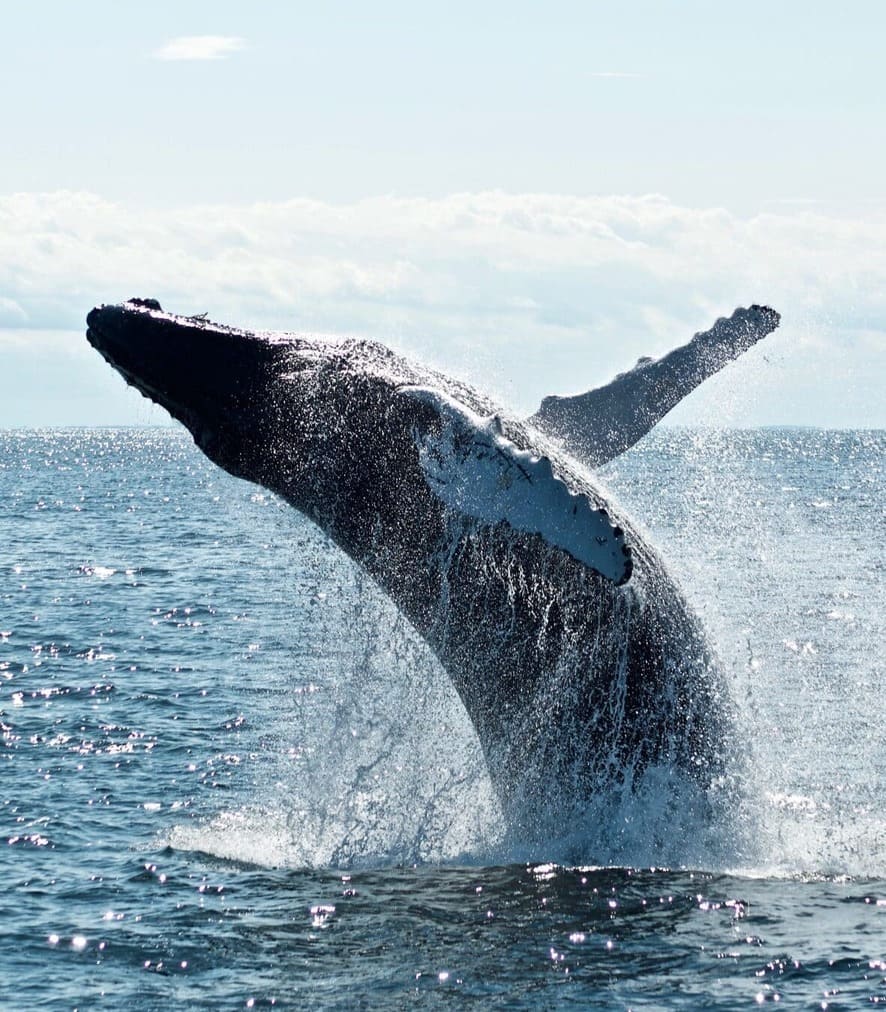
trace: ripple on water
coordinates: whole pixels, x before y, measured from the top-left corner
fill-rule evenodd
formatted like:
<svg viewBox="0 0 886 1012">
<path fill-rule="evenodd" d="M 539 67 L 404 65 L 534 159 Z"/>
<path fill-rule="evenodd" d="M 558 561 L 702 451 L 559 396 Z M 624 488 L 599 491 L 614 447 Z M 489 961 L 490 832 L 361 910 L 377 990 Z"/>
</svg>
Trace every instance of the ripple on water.
<svg viewBox="0 0 886 1012">
<path fill-rule="evenodd" d="M 516 864 L 502 833 L 475 746 L 432 660 L 326 541 L 273 498 L 216 472 L 177 432 L 0 433 L 0 545 L 11 546 L 0 563 L 0 867 L 4 883 L 0 994 L 14 980 L 18 1007 L 142 1008 L 186 1007 L 443 1007 L 486 1002 L 507 1007 L 723 1008 L 777 1002 L 784 1007 L 860 1007 L 886 1001 L 882 698 L 886 687 L 881 651 L 886 570 L 870 547 L 882 543 L 883 436 L 784 432 L 699 436 L 671 430 L 617 462 L 608 479 L 654 532 L 719 642 L 744 708 L 740 734 L 754 743 L 758 761 L 746 804 L 722 829 L 726 843 L 754 828 L 748 848 L 703 872 L 678 867 L 698 843 L 684 821 L 668 841 L 675 868 L 621 867 L 571 866 L 553 846 Z M 584 844 L 644 844 L 643 833 L 620 811 Z M 621 863 L 643 862 L 625 846 Z"/>
</svg>

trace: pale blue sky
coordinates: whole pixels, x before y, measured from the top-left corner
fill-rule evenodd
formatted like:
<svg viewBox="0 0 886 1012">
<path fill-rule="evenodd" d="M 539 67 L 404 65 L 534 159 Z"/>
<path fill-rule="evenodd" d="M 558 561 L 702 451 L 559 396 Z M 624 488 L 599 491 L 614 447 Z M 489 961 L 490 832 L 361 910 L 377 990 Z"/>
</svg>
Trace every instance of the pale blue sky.
<svg viewBox="0 0 886 1012">
<path fill-rule="evenodd" d="M 204 310 L 228 322 L 366 334 L 495 385 L 501 396 L 527 411 L 542 394 L 599 383 L 643 353 L 659 354 L 741 302 L 770 301 L 786 314 L 782 331 L 731 382 L 697 395 L 678 421 L 886 425 L 886 303 L 881 292 L 886 264 L 885 4 L 881 3 L 735 2 L 354 4 L 156 2 L 150 5 L 33 2 L 4 9 L 0 89 L 5 97 L 0 182 L 0 425 L 137 422 L 158 417 L 136 402 L 83 342 L 81 320 L 94 302 L 155 294 L 172 310 Z M 217 59 L 159 59 L 199 54 L 191 37 L 217 36 Z"/>
</svg>

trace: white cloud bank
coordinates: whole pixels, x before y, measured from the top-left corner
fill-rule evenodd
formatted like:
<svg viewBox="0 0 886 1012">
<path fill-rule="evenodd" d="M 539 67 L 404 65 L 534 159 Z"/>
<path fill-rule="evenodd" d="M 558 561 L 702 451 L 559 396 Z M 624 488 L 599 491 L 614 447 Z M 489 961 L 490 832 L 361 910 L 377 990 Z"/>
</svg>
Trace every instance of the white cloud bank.
<svg viewBox="0 0 886 1012">
<path fill-rule="evenodd" d="M 204 35 L 200 36 L 184 36 L 171 39 L 153 54 L 154 58 L 163 61 L 199 61 L 223 59 L 244 48 L 245 42 L 242 38 L 229 36 Z"/>
<path fill-rule="evenodd" d="M 89 307 L 137 295 L 157 297 L 169 311 L 198 312 L 238 325 L 370 335 L 475 379 L 524 411 L 532 411 L 544 394 L 573 392 L 603 382 L 644 354 L 659 355 L 739 305 L 768 302 L 783 313 L 782 328 L 727 372 L 704 386 L 679 420 L 735 423 L 786 422 L 886 426 L 882 394 L 886 362 L 886 220 L 829 217 L 807 210 L 742 219 L 723 210 L 683 208 L 660 196 L 591 198 L 490 192 L 435 199 L 373 198 L 342 206 L 305 200 L 147 212 L 81 193 L 23 194 L 0 198 L 0 339 L 32 328 L 81 330 Z"/>
</svg>

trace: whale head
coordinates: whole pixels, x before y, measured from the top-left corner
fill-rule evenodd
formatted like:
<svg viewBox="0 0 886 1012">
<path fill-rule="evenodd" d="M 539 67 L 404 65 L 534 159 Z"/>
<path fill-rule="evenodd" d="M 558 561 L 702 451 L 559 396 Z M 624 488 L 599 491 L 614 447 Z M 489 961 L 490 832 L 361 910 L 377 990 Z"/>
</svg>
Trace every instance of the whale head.
<svg viewBox="0 0 886 1012">
<path fill-rule="evenodd" d="M 95 307 L 87 317 L 89 341 L 130 383 L 187 427 L 202 450 L 223 469 L 281 494 L 341 543 L 352 556 L 364 561 L 375 552 L 380 517 L 402 516 L 404 488 L 411 487 L 411 509 L 420 501 L 435 528 L 454 517 L 471 528 L 504 525 L 513 531 L 539 535 L 551 546 L 617 584 L 627 582 L 632 572 L 631 552 L 621 527 L 610 518 L 605 502 L 561 459 L 556 468 L 520 423 L 494 413 L 493 406 L 469 387 L 413 363 L 375 341 L 245 331 L 209 322 L 206 318 L 169 314 L 154 299 L 132 299 L 123 304 Z"/>
<path fill-rule="evenodd" d="M 214 324 L 201 317 L 184 317 L 164 312 L 157 300 L 134 298 L 122 304 L 97 306 L 87 316 L 87 339 L 130 385 L 161 406 L 191 431 L 197 444 L 212 458 L 227 467 L 242 455 L 237 445 L 255 436 L 256 402 L 259 390 L 267 391 L 267 378 L 277 371 L 283 358 L 294 353 L 283 342 Z"/>
<path fill-rule="evenodd" d="M 417 410 L 409 399 L 397 398 L 398 388 L 427 378 L 404 359 L 377 342 L 345 338 L 244 330 L 215 323 L 202 316 L 186 316 L 165 312 L 156 299 L 135 298 L 123 303 L 98 306 L 87 315 L 87 339 L 127 382 L 183 423 L 206 456 L 233 475 L 261 484 L 282 495 L 328 531 L 345 504 L 362 497 L 369 486 L 381 487 L 405 441 L 418 459 L 403 408 Z"/>
</svg>

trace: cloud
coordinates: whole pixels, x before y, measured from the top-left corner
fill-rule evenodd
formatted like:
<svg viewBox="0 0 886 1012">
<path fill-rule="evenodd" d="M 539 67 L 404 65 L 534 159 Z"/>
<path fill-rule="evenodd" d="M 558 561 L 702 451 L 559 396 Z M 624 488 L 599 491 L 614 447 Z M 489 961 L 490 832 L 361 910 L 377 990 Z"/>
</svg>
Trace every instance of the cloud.
<svg viewBox="0 0 886 1012">
<path fill-rule="evenodd" d="M 229 36 L 205 35 L 201 36 L 185 36 L 173 38 L 153 54 L 155 59 L 166 61 L 199 61 L 223 59 L 244 48 L 246 42 L 242 38 Z"/>
<path fill-rule="evenodd" d="M 90 306 L 138 295 L 156 297 L 173 312 L 204 312 L 224 322 L 275 329 L 364 334 L 489 385 L 500 398 L 528 411 L 547 393 L 573 391 L 603 382 L 644 354 L 659 355 L 741 304 L 768 302 L 783 312 L 783 328 L 733 368 L 724 383 L 740 395 L 724 417 L 722 388 L 713 387 L 708 420 L 831 423 L 852 408 L 854 423 L 886 424 L 876 380 L 886 372 L 886 217 L 838 218 L 805 209 L 743 218 L 717 208 L 687 208 L 658 195 L 586 197 L 486 192 L 432 199 L 377 197 L 341 206 L 308 200 L 147 211 L 80 193 L 22 194 L 0 198 L 0 288 L 8 327 L 81 330 Z"/>
</svg>

